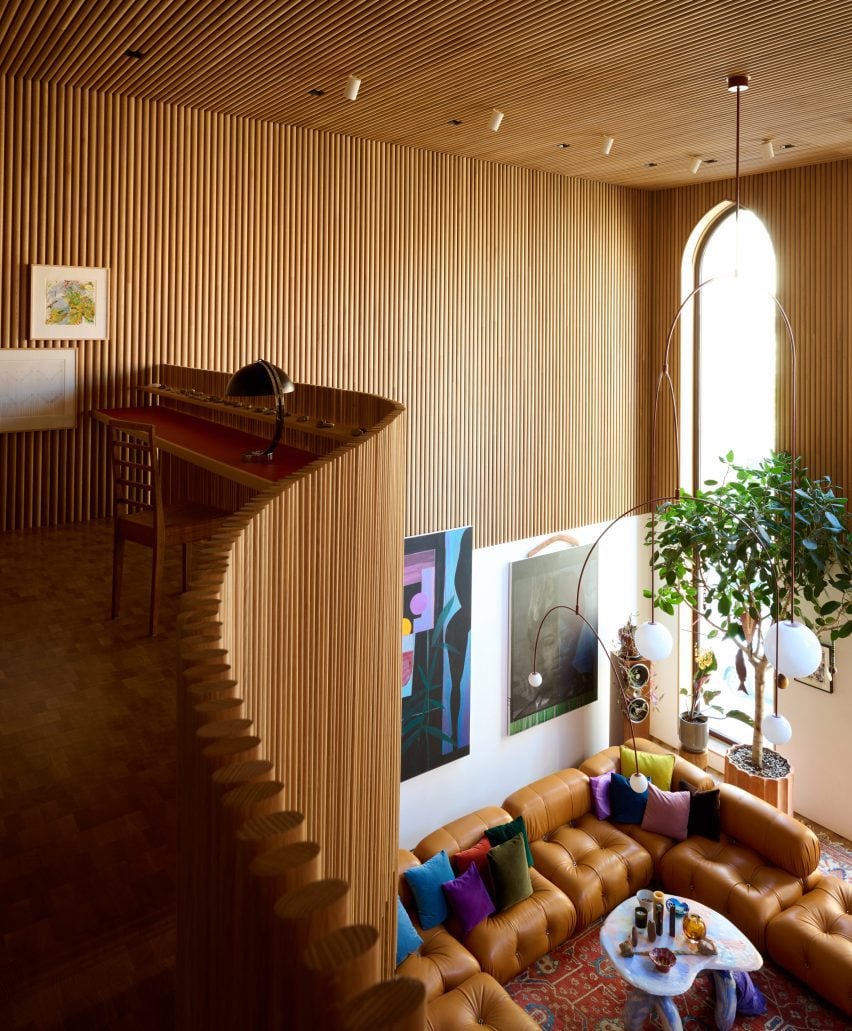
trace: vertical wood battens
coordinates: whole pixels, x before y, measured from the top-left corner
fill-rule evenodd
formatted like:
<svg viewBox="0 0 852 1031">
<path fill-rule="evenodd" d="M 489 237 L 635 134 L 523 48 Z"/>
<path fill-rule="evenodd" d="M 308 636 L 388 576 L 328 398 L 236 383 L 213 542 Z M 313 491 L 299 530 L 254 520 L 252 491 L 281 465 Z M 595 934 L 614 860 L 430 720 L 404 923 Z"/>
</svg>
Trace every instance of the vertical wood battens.
<svg viewBox="0 0 852 1031">
<path fill-rule="evenodd" d="M 742 203 L 764 221 L 775 249 L 778 269 L 777 296 L 790 317 L 797 344 L 797 451 L 813 476 L 828 475 L 847 492 L 852 486 L 852 410 L 847 402 L 850 377 L 850 328 L 852 324 L 849 242 L 852 237 L 852 162 L 846 161 L 749 177 L 742 181 Z M 646 383 L 658 372 L 666 330 L 680 301 L 680 265 L 687 239 L 696 225 L 716 204 L 733 196 L 733 183 L 723 182 L 660 192 L 652 198 L 652 223 L 655 233 L 651 365 Z M 779 322 L 778 446 L 790 447 L 789 402 L 789 348 Z M 674 486 L 674 447 L 668 418 L 661 423 L 663 490 Z M 678 383 L 678 349 L 676 345 L 672 374 Z"/>
<path fill-rule="evenodd" d="M 110 268 L 109 340 L 77 342 L 79 414 L 77 429 L 0 435 L 0 527 L 7 530 L 105 516 L 110 497 L 102 427 L 91 422 L 90 409 L 139 401 L 137 388 L 161 362 L 228 372 L 262 355 L 283 366 L 294 379 L 395 397 L 408 407 L 407 534 L 472 523 L 480 546 L 606 518 L 636 501 L 635 422 L 639 396 L 633 372 L 643 348 L 642 304 L 648 271 L 648 194 L 523 169 L 118 96 L 10 79 L 2 80 L 4 144 L 2 168 L 3 347 L 64 346 L 28 339 L 28 264 L 101 264 Z"/>
</svg>

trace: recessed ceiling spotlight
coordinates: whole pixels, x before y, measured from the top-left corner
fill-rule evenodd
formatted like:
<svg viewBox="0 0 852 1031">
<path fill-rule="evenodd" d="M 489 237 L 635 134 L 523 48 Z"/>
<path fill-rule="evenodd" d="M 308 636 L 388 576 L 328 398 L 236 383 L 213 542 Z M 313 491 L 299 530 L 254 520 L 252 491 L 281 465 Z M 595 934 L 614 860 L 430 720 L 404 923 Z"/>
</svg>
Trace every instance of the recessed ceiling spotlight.
<svg viewBox="0 0 852 1031">
<path fill-rule="evenodd" d="M 658 166 L 658 163 L 652 161 L 650 162 L 646 162 L 643 167 L 650 168 L 654 168 Z"/>
<path fill-rule="evenodd" d="M 325 92 L 324 90 L 317 88 L 312 88 L 307 91 L 309 96 L 318 97 L 324 96 Z"/>
<path fill-rule="evenodd" d="M 497 109 L 492 109 L 491 116 L 489 122 L 489 127 L 491 131 L 496 132 L 500 129 L 501 124 L 504 117 L 504 113 Z"/>
<path fill-rule="evenodd" d="M 608 156 L 612 150 L 615 140 L 614 136 L 605 136 L 602 141 L 602 146 L 601 148 L 603 155 Z"/>
<path fill-rule="evenodd" d="M 449 119 L 447 124 L 454 126 L 458 126 L 463 124 L 462 120 L 453 118 Z"/>
<path fill-rule="evenodd" d="M 129 48 L 131 49 L 126 50 L 124 56 L 134 59 L 138 60 L 144 57 L 144 53 L 140 50 Z"/>
<path fill-rule="evenodd" d="M 703 159 L 703 163 L 711 164 L 716 163 L 718 163 L 718 159 L 708 158 L 710 159 Z"/>
<path fill-rule="evenodd" d="M 347 78 L 346 86 L 344 93 L 347 100 L 354 101 L 357 99 L 362 80 L 350 74 Z"/>
<path fill-rule="evenodd" d="M 557 144 L 557 149 L 568 149 L 570 148 L 570 144 L 566 143 L 561 143 Z"/>
<path fill-rule="evenodd" d="M 795 145 L 791 143 L 786 143 L 781 145 L 784 150 L 792 149 L 796 146 Z"/>
<path fill-rule="evenodd" d="M 702 159 L 698 156 L 693 156 L 690 160 L 690 164 L 689 168 L 692 175 L 697 174 L 700 168 L 702 163 Z"/>
</svg>

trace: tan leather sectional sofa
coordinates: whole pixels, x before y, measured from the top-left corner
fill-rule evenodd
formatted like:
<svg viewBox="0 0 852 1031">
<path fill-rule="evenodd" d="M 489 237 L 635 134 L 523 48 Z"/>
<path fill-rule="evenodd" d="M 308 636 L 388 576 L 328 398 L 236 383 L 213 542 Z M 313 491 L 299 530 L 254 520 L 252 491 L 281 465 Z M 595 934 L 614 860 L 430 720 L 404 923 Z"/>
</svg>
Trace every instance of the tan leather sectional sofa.
<svg viewBox="0 0 852 1031">
<path fill-rule="evenodd" d="M 680 842 L 635 826 L 602 821 L 595 816 L 589 778 L 620 768 L 618 746 L 591 757 L 578 768 L 559 771 L 512 793 L 500 807 L 486 807 L 450 823 L 426 836 L 411 852 L 400 851 L 400 897 L 416 921 L 416 915 L 404 879 L 403 870 L 444 850 L 449 856 L 474 846 L 488 829 L 523 815 L 534 863 L 530 873 L 534 893 L 503 912 L 487 917 L 461 942 L 444 926 L 423 932 L 424 945 L 397 968 L 399 974 L 418 977 L 426 984 L 430 1027 L 449 1031 L 485 1022 L 496 1028 L 535 1027 L 499 986 L 643 887 L 654 884 L 673 894 L 695 899 L 726 915 L 755 945 L 852 1016 L 852 892 L 818 875 L 819 841 L 805 825 L 736 787 L 720 785 L 720 841 L 694 835 Z M 700 791 L 717 786 L 702 770 L 676 756 L 671 784 L 684 780 Z M 481 1012 L 462 988 L 473 977 L 479 977 Z M 668 752 L 651 741 L 636 739 L 640 751 Z M 819 976 L 811 976 L 811 965 L 820 963 Z M 799 945 L 804 932 L 807 950 Z"/>
</svg>

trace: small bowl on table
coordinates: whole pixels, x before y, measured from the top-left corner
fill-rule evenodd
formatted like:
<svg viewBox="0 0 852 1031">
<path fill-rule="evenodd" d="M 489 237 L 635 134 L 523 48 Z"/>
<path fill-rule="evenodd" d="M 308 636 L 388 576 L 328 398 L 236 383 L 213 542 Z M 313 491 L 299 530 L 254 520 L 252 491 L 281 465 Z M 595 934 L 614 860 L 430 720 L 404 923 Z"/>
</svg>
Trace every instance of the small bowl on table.
<svg viewBox="0 0 852 1031">
<path fill-rule="evenodd" d="M 677 958 L 674 952 L 668 948 L 662 947 L 655 947 L 649 951 L 648 955 L 656 970 L 662 973 L 666 973 L 675 965 Z"/>
</svg>

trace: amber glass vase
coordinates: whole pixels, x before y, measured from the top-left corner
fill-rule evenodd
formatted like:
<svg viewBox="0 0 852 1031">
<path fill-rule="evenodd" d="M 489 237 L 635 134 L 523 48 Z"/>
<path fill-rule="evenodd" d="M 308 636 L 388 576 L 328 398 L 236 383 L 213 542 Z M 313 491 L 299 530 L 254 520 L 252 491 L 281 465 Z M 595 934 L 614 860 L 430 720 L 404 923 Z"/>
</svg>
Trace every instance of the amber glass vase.
<svg viewBox="0 0 852 1031">
<path fill-rule="evenodd" d="M 685 915 L 683 919 L 682 927 L 685 937 L 694 942 L 698 942 L 705 938 L 706 932 L 706 926 L 704 921 L 700 915 L 690 912 Z"/>
</svg>

